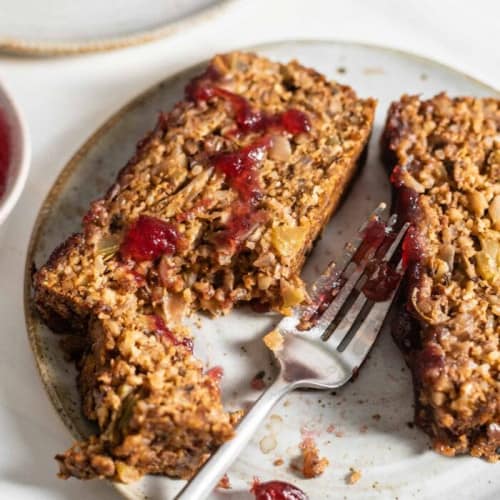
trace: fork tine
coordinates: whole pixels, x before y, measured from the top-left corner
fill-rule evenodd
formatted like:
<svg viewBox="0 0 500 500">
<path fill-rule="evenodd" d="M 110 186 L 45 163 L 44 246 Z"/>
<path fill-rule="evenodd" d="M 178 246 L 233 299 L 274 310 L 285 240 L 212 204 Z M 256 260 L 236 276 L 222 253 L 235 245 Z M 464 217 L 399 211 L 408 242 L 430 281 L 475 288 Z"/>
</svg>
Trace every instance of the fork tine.
<svg viewBox="0 0 500 500">
<path fill-rule="evenodd" d="M 362 293 L 360 293 L 338 325 L 331 334 L 329 327 L 323 334 L 321 339 L 328 341 L 332 348 L 336 348 L 348 334 L 360 313 L 367 302 L 366 296 Z"/>
<path fill-rule="evenodd" d="M 336 283 L 346 270 L 363 241 L 363 232 L 371 221 L 379 219 L 387 207 L 386 202 L 381 202 L 361 225 L 357 232 L 357 236 L 346 244 L 344 253 L 338 261 L 330 263 L 325 270 L 309 288 L 308 292 L 311 301 L 308 305 L 300 306 L 294 311 L 293 315 L 283 319 L 281 325 L 286 329 L 291 330 L 296 328 L 300 330 L 309 330 L 310 334 L 316 337 L 321 335 L 331 322 L 331 320 L 321 321 L 326 311 L 323 311 L 313 326 L 306 326 L 311 319 L 316 316 L 321 303 L 320 296 L 323 294 L 333 294 L 333 289 Z M 351 291 L 356 282 L 352 285 L 348 282 L 343 285 L 341 290 L 347 286 Z M 328 307 L 331 315 L 331 301 Z"/>
<path fill-rule="evenodd" d="M 322 338 L 326 340 L 332 325 L 356 285 L 365 271 L 368 262 L 364 261 L 359 263 L 339 292 L 322 314 L 317 323 L 317 330 L 323 330 Z M 397 237 L 387 251 L 384 260 L 391 258 L 398 247 L 400 239 Z M 352 321 L 354 321 L 366 301 L 362 302 L 361 300 L 353 305 L 349 315 L 350 317 L 357 311 Z M 348 260 L 343 269 L 344 270 L 351 261 L 355 253 L 354 251 L 343 258 Z M 391 227 L 395 224 L 397 219 L 393 215 L 389 219 L 386 227 Z M 363 242 L 363 236 L 360 234 L 359 241 Z M 344 321 L 344 327 L 347 325 Z M 369 223 L 367 222 L 364 227 Z M 356 246 L 359 248 L 359 244 Z"/>
<path fill-rule="evenodd" d="M 360 293 L 341 321 L 333 331 L 330 337 L 329 334 L 333 323 L 341 307 L 334 304 L 335 300 L 332 303 L 334 306 L 331 311 L 336 312 L 334 317 L 330 321 L 325 330 L 322 336 L 322 340 L 328 340 L 331 345 L 336 348 L 348 334 L 364 307 L 368 300 L 364 293 Z M 382 262 L 387 262 L 392 258 L 399 247 L 402 240 L 410 224 L 405 223 L 388 249 L 382 259 Z M 363 274 L 365 269 L 363 268 L 359 274 Z"/>
<path fill-rule="evenodd" d="M 336 262 L 330 264 L 326 270 L 315 282 L 312 286 L 310 291 L 310 295 L 313 300 L 318 294 L 323 292 L 325 286 L 331 286 L 331 280 L 341 275 L 347 267 L 363 241 L 363 232 L 371 221 L 381 216 L 386 208 L 386 203 L 381 202 L 359 228 L 357 232 L 358 236 L 346 244 L 345 251 L 340 259 Z"/>
<path fill-rule="evenodd" d="M 318 312 L 318 307 L 317 303 L 321 294 L 325 292 L 332 292 L 335 283 L 344 273 L 364 240 L 363 233 L 370 222 L 379 218 L 386 209 L 386 204 L 381 202 L 359 228 L 356 237 L 345 245 L 345 250 L 341 258 L 336 262 L 332 262 L 310 288 L 309 293 L 312 304 L 300 307 L 295 311 L 293 316 L 286 322 L 286 327 L 291 328 L 301 324 L 303 325 Z M 356 269 L 347 281 L 341 288 L 339 293 L 329 305 L 325 311 L 323 311 L 313 327 L 310 329 L 310 333 L 316 336 L 321 335 L 330 324 L 338 313 L 343 304 L 356 284 L 357 280 L 361 276 L 360 269 Z M 388 225 L 395 224 L 395 219 L 390 217 Z M 366 263 L 360 263 L 363 268 Z"/>
<path fill-rule="evenodd" d="M 370 311 L 365 318 L 342 354 L 343 360 L 354 368 L 359 367 L 367 355 L 376 339 L 394 299 L 394 298 L 399 287 L 399 283 L 393 291 L 390 296 L 386 301 L 374 303 Z M 396 269 L 399 272 L 403 270 L 402 261 L 401 259 Z"/>
<path fill-rule="evenodd" d="M 337 317 L 340 311 L 346 302 L 357 283 L 365 271 L 366 263 L 364 263 L 356 268 L 342 287 L 339 292 L 322 314 L 317 323 L 317 329 L 322 331 L 322 335 L 323 341 L 327 339 L 330 327 Z M 349 312 L 353 309 L 351 308 Z"/>
</svg>

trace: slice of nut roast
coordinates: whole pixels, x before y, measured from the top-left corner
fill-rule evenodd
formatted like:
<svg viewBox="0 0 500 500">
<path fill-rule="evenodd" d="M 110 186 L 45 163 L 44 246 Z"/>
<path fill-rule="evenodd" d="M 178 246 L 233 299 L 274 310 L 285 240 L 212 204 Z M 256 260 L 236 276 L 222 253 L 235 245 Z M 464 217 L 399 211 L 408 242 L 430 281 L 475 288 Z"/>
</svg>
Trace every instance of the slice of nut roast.
<svg viewBox="0 0 500 500">
<path fill-rule="evenodd" d="M 442 93 L 427 101 L 415 96 L 404 96 L 390 107 L 382 142 L 383 156 L 389 169 L 395 190 L 395 208 L 402 218 L 412 221 L 414 225 L 404 247 L 404 256 L 410 267 L 407 286 L 402 298 L 399 318 L 395 324 L 394 333 L 413 371 L 416 399 L 416 422 L 432 436 L 435 450 L 447 455 L 467 453 L 494 461 L 498 461 L 500 446 L 500 228 L 499 222 L 500 190 L 500 100 L 465 97 L 452 98 Z"/>
</svg>

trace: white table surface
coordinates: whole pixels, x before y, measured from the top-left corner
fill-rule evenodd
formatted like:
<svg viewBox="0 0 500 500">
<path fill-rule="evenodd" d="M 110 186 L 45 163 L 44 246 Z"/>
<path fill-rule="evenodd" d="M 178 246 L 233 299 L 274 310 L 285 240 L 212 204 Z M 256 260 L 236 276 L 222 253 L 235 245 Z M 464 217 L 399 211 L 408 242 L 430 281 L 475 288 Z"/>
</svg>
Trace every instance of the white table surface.
<svg viewBox="0 0 500 500">
<path fill-rule="evenodd" d="M 116 499 L 119 495 L 108 485 L 99 481 L 85 482 L 57 480 L 53 454 L 68 447 L 70 436 L 52 407 L 39 379 L 25 331 L 22 298 L 23 272 L 26 247 L 36 213 L 47 191 L 63 165 L 92 131 L 125 102 L 155 82 L 184 67 L 218 52 L 271 40 L 320 38 L 360 41 L 399 48 L 430 57 L 462 70 L 498 88 L 500 84 L 500 31 L 498 27 L 500 3 L 495 0 L 420 0 L 350 1 L 236 0 L 215 18 L 195 25 L 167 39 L 119 51 L 74 57 L 37 59 L 0 56 L 0 78 L 11 90 L 26 116 L 32 138 L 33 158 L 27 189 L 7 222 L 0 246 L 0 499 Z"/>
</svg>

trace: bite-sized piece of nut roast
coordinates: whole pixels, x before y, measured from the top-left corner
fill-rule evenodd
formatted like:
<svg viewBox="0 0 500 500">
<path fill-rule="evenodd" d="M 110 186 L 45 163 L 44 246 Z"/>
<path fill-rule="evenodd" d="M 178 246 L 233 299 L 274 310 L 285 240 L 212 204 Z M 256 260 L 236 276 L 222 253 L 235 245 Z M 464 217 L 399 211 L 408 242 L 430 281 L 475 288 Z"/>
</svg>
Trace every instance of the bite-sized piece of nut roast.
<svg viewBox="0 0 500 500">
<path fill-rule="evenodd" d="M 440 94 L 425 101 L 416 96 L 404 96 L 390 108 L 382 141 L 383 158 L 391 172 L 391 180 L 395 190 L 395 209 L 402 218 L 413 222 L 413 227 L 403 246 L 405 259 L 409 267 L 406 287 L 400 302 L 400 312 L 394 327 L 394 334 L 413 372 L 416 402 L 416 422 L 432 436 L 435 450 L 447 455 L 467 453 L 494 461 L 498 461 L 500 448 L 500 132 L 500 100 L 491 98 L 451 97 Z"/>
<path fill-rule="evenodd" d="M 136 153 L 104 197 L 93 203 L 83 222 L 83 231 L 66 240 L 34 276 L 34 300 L 42 318 L 53 330 L 78 334 L 86 349 L 78 360 L 79 382 L 85 416 L 98 423 L 99 434 L 59 456 L 63 476 L 91 477 L 100 476 L 126 481 L 149 472 L 189 477 L 215 447 L 232 435 L 231 416 L 223 412 L 218 392 L 190 351 L 189 333 L 180 325 L 186 313 L 202 309 L 213 314 L 226 313 L 237 303 L 253 301 L 284 313 L 308 298 L 299 274 L 306 255 L 338 203 L 363 156 L 373 122 L 375 101 L 359 99 L 351 88 L 326 80 L 322 75 L 295 62 L 279 64 L 253 54 L 233 53 L 213 58 L 205 72 L 187 85 L 185 99 L 160 118 L 154 131 L 139 143 Z"/>
<path fill-rule="evenodd" d="M 162 474 L 179 477 L 189 477 L 220 444 L 232 436 L 236 414 L 226 414 L 221 403 L 217 378 L 209 371 L 205 373 L 201 363 L 192 354 L 192 343 L 188 331 L 181 326 L 167 327 L 161 316 L 140 309 L 135 296 L 121 297 L 112 312 L 98 314 L 89 324 L 90 348 L 81 360 L 78 381 L 84 415 L 98 424 L 99 434 L 76 444 L 66 452 L 56 457 L 60 464 L 62 477 L 72 476 L 83 479 L 99 477 L 125 482 L 136 480 L 145 473 Z"/>
</svg>

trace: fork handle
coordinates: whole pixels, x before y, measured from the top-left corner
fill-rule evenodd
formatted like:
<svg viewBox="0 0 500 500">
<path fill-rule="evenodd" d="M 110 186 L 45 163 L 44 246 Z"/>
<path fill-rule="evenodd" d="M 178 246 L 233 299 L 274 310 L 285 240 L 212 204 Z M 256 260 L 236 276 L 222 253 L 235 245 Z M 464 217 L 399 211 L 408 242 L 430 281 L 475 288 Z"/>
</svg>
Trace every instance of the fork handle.
<svg viewBox="0 0 500 500">
<path fill-rule="evenodd" d="M 236 427 L 234 437 L 221 446 L 217 450 L 186 485 L 174 499 L 178 500 L 204 500 L 215 488 L 219 481 L 246 446 L 269 412 L 282 397 L 292 390 L 293 385 L 279 377 L 266 389 Z"/>
</svg>

